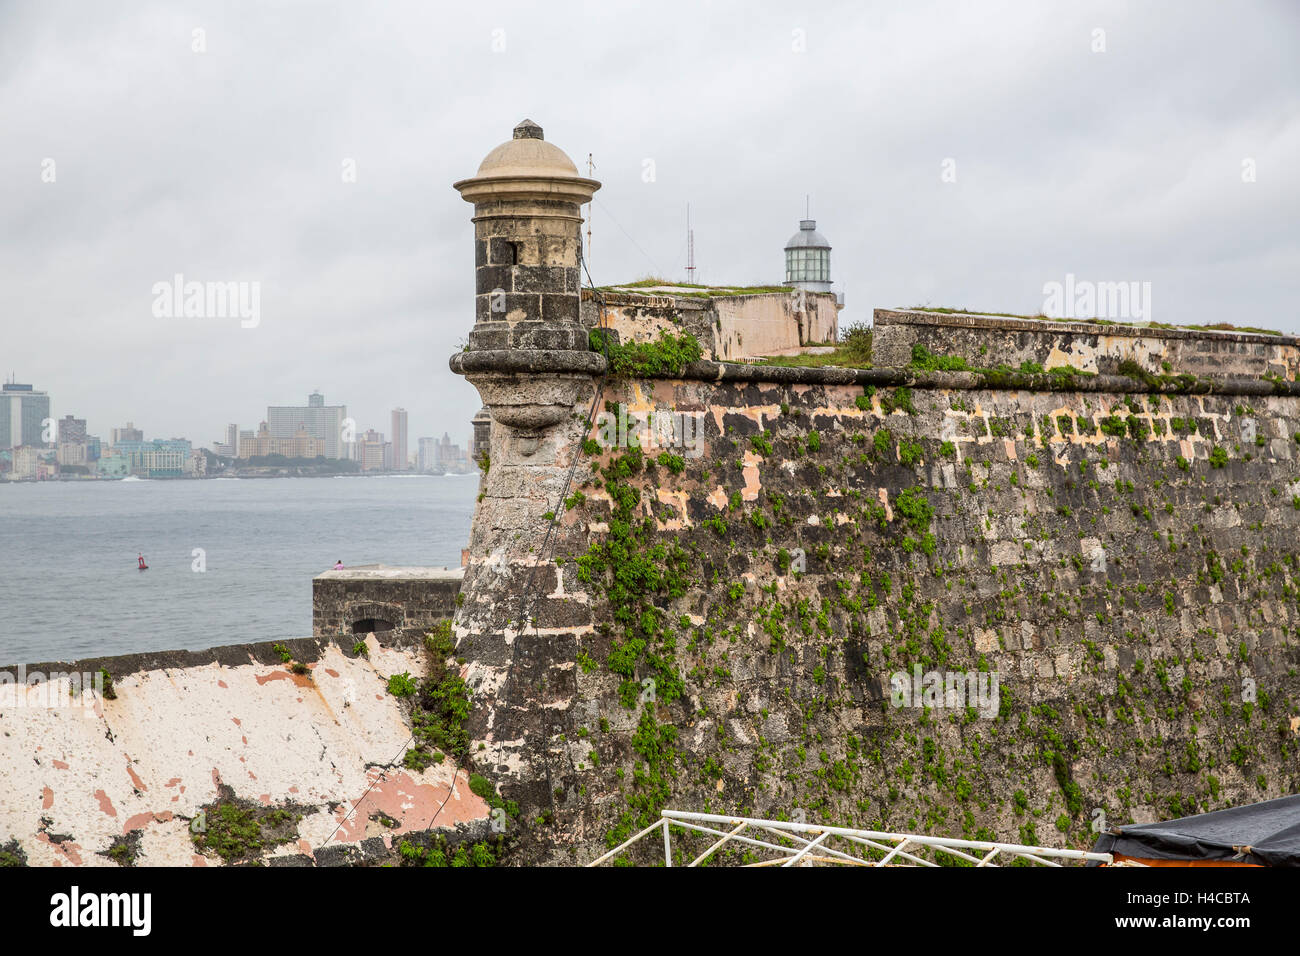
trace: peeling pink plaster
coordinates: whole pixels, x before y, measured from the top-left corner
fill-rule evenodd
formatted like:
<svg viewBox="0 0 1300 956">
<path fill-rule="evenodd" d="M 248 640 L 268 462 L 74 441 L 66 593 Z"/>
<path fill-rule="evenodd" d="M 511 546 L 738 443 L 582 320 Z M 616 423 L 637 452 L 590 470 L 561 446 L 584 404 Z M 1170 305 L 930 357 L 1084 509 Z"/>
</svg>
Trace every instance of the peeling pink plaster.
<svg viewBox="0 0 1300 956">
<path fill-rule="evenodd" d="M 126 770 L 129 775 L 136 790 L 141 791 L 146 791 L 148 787 L 133 769 L 129 755 L 125 755 L 127 760 Z"/>
<path fill-rule="evenodd" d="M 382 812 L 399 822 L 389 833 L 396 834 L 440 827 L 450 827 L 488 817 L 490 809 L 484 800 L 473 793 L 468 786 L 468 778 L 457 769 L 455 792 L 448 800 L 450 786 L 445 783 L 431 784 L 417 783 L 406 771 L 397 771 L 388 779 L 375 767 L 380 779 L 349 815 L 349 808 L 340 805 L 335 811 L 335 818 L 340 825 L 331 842 L 354 842 L 364 838 L 370 815 Z"/>
<path fill-rule="evenodd" d="M 298 687 L 308 687 L 312 686 L 312 681 L 308 675 L 301 675 L 295 674 L 287 670 L 277 670 L 265 675 L 259 675 L 254 678 L 258 685 L 263 685 L 271 681 L 289 679 Z"/>
<path fill-rule="evenodd" d="M 744 466 L 742 470 L 742 476 L 746 484 L 742 492 L 742 500 L 747 501 L 753 501 L 757 500 L 761 484 L 759 476 L 759 464 L 761 460 L 750 451 L 746 451 L 743 460 Z"/>
<path fill-rule="evenodd" d="M 161 812 L 145 812 L 133 815 L 127 819 L 123 826 L 123 835 L 135 830 L 141 829 L 153 822 L 167 822 L 174 818 L 171 811 L 163 811 Z"/>
</svg>

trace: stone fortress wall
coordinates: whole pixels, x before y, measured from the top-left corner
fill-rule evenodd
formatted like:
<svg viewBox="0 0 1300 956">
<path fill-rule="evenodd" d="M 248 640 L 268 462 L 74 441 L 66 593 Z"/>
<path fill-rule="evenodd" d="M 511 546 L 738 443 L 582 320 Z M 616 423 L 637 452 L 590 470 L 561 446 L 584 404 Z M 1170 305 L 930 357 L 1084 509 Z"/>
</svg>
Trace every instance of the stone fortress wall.
<svg viewBox="0 0 1300 956">
<path fill-rule="evenodd" d="M 1158 376 L 1173 373 L 1215 379 L 1258 379 L 1268 375 L 1294 381 L 1300 364 L 1300 343 L 1295 337 L 1231 328 L 1217 329 L 1056 320 L 1043 318 L 884 309 L 875 311 L 873 358 L 877 366 L 907 366 L 917 344 L 932 353 L 962 359 L 973 366 L 1007 365 L 1016 369 L 1024 362 L 1036 363 L 1046 368 L 1074 368 L 1087 373 L 1118 374 L 1122 363 L 1132 362 L 1145 373 Z"/>
<path fill-rule="evenodd" d="M 520 457 L 504 429 L 493 429 L 493 464 L 476 524 L 457 632 L 477 694 L 473 728 L 484 747 L 477 765 L 509 796 L 542 811 L 529 860 L 586 861 L 648 824 L 662 807 L 774 817 L 1028 843 L 1090 847 L 1093 822 L 1158 819 L 1295 793 L 1300 609 L 1300 400 L 1292 383 L 1219 379 L 1212 395 L 1113 376 L 1066 378 L 1031 374 L 991 386 L 981 373 L 752 367 L 701 362 L 676 378 L 605 381 L 598 406 L 693 413 L 703 425 L 697 448 L 604 448 L 581 403 L 538 452 Z M 996 673 L 1000 698 L 992 709 L 892 707 L 892 675 Z M 537 547 L 558 510 L 555 548 Z"/>
<path fill-rule="evenodd" d="M 705 358 L 719 362 L 766 356 L 797 353 L 802 348 L 836 342 L 838 326 L 838 311 L 835 295 L 795 289 L 785 292 L 744 293 L 721 289 L 699 297 L 624 290 L 602 291 L 582 290 L 582 323 L 591 329 L 600 322 L 626 340 L 651 340 L 661 332 L 688 333 L 699 341 Z"/>
<path fill-rule="evenodd" d="M 104 661 L 118 688 L 77 721 L 0 695 L 9 780 L 0 813 L 0 849 L 39 863 L 113 862 L 120 843 L 133 839 L 143 862 L 215 862 L 192 847 L 191 821 L 220 802 L 284 812 L 260 858 L 305 864 L 391 858 L 399 838 L 495 842 L 502 863 L 585 863 L 657 819 L 662 808 L 734 813 L 1037 844 L 1091 846 L 1097 825 L 1177 816 L 1296 792 L 1300 718 L 1300 399 L 1292 338 L 1219 331 L 1096 328 L 938 313 L 877 312 L 876 368 L 782 367 L 729 361 L 726 343 L 695 334 L 701 358 L 637 371 L 665 331 L 690 332 L 709 311 L 673 301 L 649 304 L 658 319 L 644 322 L 617 293 L 579 291 L 580 208 L 597 188 L 527 120 L 458 189 L 474 207 L 476 308 L 467 348 L 450 361 L 484 399 L 490 450 L 447 644 L 409 640 L 449 599 L 451 583 L 321 577 L 316 640 Z M 608 329 L 623 375 L 588 344 L 593 324 Z M 394 698 L 392 676 L 437 677 L 412 699 Z M 660 413 L 691 424 L 665 436 L 637 424 Z M 346 632 L 366 619 L 395 624 L 366 637 Z"/>
<path fill-rule="evenodd" d="M 652 341 L 698 322 L 693 309 L 666 302 L 639 328 L 617 293 L 593 292 L 582 316 L 650 349 L 620 353 L 621 378 L 579 346 L 503 349 L 504 331 L 545 319 L 481 308 L 468 349 L 450 363 L 478 388 L 491 417 L 491 465 L 475 521 L 454 633 L 475 695 L 470 721 L 475 765 L 521 812 L 520 861 L 587 861 L 654 821 L 665 807 L 1086 847 L 1101 823 L 1174 816 L 1294 792 L 1298 713 L 1295 526 L 1300 525 L 1300 412 L 1291 337 L 880 311 L 875 369 L 773 367 L 710 361 L 706 339 L 699 361 L 666 371 Z M 578 208 L 597 186 L 551 152 L 524 178 L 525 149 L 504 143 L 459 190 L 475 207 L 475 226 L 520 237 L 578 228 Z M 608 417 L 689 416 L 680 448 L 626 437 Z M 901 706 L 908 680 L 923 705 L 930 674 L 954 685 L 934 706 Z M 997 698 L 955 707 L 957 687 L 993 689 Z M 501 153 L 520 157 L 508 185 L 492 168 Z M 581 341 L 565 321 L 546 334 L 555 342 Z M 637 374 L 635 355 L 655 358 L 653 374 Z M 501 278 L 478 270 L 481 298 Z M 494 196 L 506 189 L 516 201 L 506 216 Z M 523 123 L 515 140 L 541 134 Z"/>
</svg>

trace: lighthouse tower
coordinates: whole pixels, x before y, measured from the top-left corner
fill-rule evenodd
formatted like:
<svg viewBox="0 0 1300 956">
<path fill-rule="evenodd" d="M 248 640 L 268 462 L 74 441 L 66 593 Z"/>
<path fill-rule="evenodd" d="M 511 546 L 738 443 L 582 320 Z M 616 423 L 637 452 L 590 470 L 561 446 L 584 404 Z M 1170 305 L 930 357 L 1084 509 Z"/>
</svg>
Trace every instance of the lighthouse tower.
<svg viewBox="0 0 1300 956">
<path fill-rule="evenodd" d="M 816 292 L 831 292 L 830 259 L 831 246 L 823 236 L 816 231 L 816 221 L 811 219 L 800 220 L 800 230 L 792 236 L 785 246 L 785 263 L 786 273 L 784 285 Z"/>
</svg>

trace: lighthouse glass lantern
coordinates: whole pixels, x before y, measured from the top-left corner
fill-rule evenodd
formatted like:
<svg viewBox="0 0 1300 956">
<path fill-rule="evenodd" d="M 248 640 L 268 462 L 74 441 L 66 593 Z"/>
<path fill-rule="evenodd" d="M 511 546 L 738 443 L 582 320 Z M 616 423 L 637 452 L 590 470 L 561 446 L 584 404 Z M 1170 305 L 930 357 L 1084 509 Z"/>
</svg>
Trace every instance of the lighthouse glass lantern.
<svg viewBox="0 0 1300 956">
<path fill-rule="evenodd" d="M 815 291 L 826 292 L 831 291 L 830 266 L 830 255 L 831 247 L 825 238 L 816 231 L 816 221 L 809 219 L 800 221 L 800 230 L 790 239 L 785 248 L 786 275 L 784 285 Z"/>
</svg>

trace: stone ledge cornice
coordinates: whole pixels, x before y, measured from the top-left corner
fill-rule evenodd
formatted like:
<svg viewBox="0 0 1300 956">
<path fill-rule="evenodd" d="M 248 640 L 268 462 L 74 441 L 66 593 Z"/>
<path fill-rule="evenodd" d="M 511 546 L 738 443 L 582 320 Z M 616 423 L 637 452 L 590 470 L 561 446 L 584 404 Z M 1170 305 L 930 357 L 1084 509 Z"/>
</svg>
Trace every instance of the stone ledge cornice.
<svg viewBox="0 0 1300 956">
<path fill-rule="evenodd" d="M 607 365 L 604 355 L 593 351 L 567 350 L 502 349 L 498 350 L 465 351 L 453 354 L 448 364 L 454 373 L 462 375 L 481 373 L 515 374 L 524 373 L 583 374 L 597 376 L 605 373 Z"/>
</svg>

